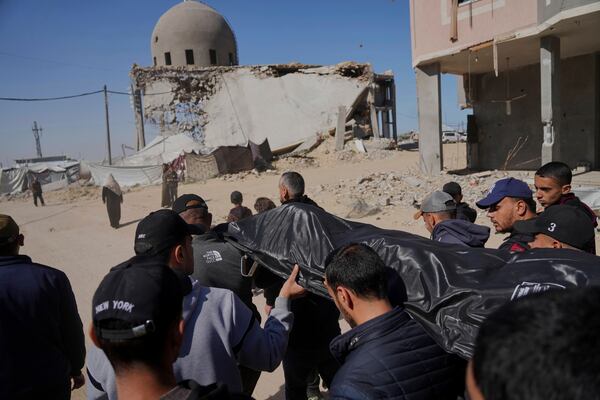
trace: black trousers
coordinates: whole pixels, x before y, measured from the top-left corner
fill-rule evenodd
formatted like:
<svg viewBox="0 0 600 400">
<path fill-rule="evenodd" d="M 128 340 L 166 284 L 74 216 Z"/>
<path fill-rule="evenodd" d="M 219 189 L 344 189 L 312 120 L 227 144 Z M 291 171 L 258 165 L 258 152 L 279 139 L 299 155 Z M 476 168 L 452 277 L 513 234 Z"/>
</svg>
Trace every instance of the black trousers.
<svg viewBox="0 0 600 400">
<path fill-rule="evenodd" d="M 283 363 L 285 382 L 285 392 L 286 400 L 307 400 L 307 381 L 312 371 L 316 370 L 323 380 L 325 386 L 329 387 L 336 373 L 340 366 L 330 353 L 328 346 L 324 346 L 319 348 L 309 349 L 297 349 L 292 347 L 288 347 Z"/>
<path fill-rule="evenodd" d="M 42 194 L 43 193 L 34 193 L 33 196 L 34 204 L 37 208 L 38 204 L 37 201 L 39 197 L 39 199 L 43 207 L 45 204 L 44 200 Z"/>
</svg>

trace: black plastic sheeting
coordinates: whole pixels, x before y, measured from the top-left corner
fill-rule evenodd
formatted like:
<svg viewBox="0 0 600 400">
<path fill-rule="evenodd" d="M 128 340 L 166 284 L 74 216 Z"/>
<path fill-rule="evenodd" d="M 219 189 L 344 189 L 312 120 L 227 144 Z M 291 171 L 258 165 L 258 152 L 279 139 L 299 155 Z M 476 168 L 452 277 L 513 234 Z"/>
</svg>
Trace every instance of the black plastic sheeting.
<svg viewBox="0 0 600 400">
<path fill-rule="evenodd" d="M 472 249 L 439 243 L 403 231 L 385 230 L 371 225 L 344 220 L 311 205 L 292 203 L 229 225 L 226 238 L 254 259 L 281 277 L 287 277 L 296 262 L 301 268 L 300 283 L 312 292 L 328 297 L 323 284 L 324 266 L 326 258 L 332 250 L 349 243 L 365 243 L 377 251 L 387 265 L 399 274 L 401 281 L 392 283 L 391 295 L 401 299 L 406 289 L 406 309 L 445 350 L 467 358 L 471 358 L 478 329 L 487 315 L 509 300 L 552 288 L 566 288 L 578 286 L 600 285 L 600 257 L 572 250 L 539 249 L 513 254 L 493 249 Z"/>
</svg>

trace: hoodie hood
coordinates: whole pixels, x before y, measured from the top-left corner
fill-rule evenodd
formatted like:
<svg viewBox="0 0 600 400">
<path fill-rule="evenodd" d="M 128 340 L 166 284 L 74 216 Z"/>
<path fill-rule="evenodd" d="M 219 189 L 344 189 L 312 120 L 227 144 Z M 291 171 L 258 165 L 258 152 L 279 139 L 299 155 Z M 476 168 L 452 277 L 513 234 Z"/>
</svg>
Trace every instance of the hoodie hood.
<svg viewBox="0 0 600 400">
<path fill-rule="evenodd" d="M 118 196 L 122 195 L 122 192 L 120 186 L 117 182 L 112 174 L 109 174 L 106 178 L 104 182 L 103 186 L 110 190 Z"/>
<path fill-rule="evenodd" d="M 490 228 L 485 226 L 474 224 L 468 221 L 456 219 L 442 221 L 436 225 L 432 233 L 432 240 L 447 243 L 462 244 L 471 247 L 484 247 L 490 235 Z"/>
</svg>

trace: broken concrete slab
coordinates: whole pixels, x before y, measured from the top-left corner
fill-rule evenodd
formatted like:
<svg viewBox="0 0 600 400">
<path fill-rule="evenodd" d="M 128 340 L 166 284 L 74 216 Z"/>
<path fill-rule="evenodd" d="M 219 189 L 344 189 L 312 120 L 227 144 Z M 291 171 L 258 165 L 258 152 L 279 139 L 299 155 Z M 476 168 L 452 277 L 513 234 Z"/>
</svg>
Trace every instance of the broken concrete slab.
<svg viewBox="0 0 600 400">
<path fill-rule="evenodd" d="M 382 210 L 377 206 L 371 205 L 361 198 L 356 198 L 352 200 L 349 206 L 349 210 L 346 215 L 346 218 L 357 219 L 362 218 L 379 213 Z"/>
<path fill-rule="evenodd" d="M 374 74 L 370 65 L 349 62 L 325 67 L 299 64 L 255 66 L 211 67 L 158 67 L 142 68 L 135 65 L 131 72 L 135 85 L 144 92 L 144 113 L 148 121 L 158 126 L 161 135 L 166 136 L 181 133 L 190 133 L 209 149 L 224 146 L 246 146 L 248 142 L 261 143 L 267 138 L 273 151 L 301 143 L 319 133 L 324 133 L 336 126 L 339 107 L 343 106 L 358 116 L 363 108 L 367 111 L 366 99 L 356 104 L 358 98 L 364 97 L 365 89 L 374 83 Z M 358 124 L 368 123 L 368 111 Z M 353 115 L 347 115 L 345 119 L 358 118 Z"/>
</svg>

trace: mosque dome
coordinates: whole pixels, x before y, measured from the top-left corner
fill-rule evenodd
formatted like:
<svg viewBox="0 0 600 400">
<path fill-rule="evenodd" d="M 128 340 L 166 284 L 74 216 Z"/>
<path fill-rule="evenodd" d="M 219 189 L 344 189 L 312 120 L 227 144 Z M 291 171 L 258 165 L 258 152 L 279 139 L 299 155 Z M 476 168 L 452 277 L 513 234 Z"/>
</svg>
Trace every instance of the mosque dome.
<svg viewBox="0 0 600 400">
<path fill-rule="evenodd" d="M 231 28 L 223 16 L 206 4 L 193 0 L 185 0 L 171 8 L 160 17 L 153 31 L 151 41 L 151 48 L 154 66 L 184 66 L 188 65 L 203 66 L 215 66 L 238 65 L 237 46 L 235 36 Z"/>
</svg>

